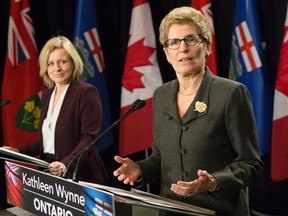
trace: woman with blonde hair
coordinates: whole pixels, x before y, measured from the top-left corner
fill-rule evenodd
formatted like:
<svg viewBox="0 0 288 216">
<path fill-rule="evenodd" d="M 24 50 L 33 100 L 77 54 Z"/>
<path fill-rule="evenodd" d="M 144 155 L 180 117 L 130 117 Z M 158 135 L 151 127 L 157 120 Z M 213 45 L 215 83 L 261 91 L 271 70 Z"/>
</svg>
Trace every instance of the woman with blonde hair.
<svg viewBox="0 0 288 216">
<path fill-rule="evenodd" d="M 73 158 L 85 147 L 94 140 L 99 133 L 102 120 L 102 108 L 98 91 L 94 86 L 79 80 L 83 71 L 83 63 L 79 55 L 70 40 L 63 36 L 58 36 L 52 38 L 46 42 L 39 55 L 40 75 L 43 79 L 43 81 L 47 88 L 43 93 L 41 100 L 41 115 L 39 123 L 39 128 L 40 138 L 32 143 L 22 146 L 17 149 L 9 147 L 6 148 L 31 156 L 40 155 L 42 159 L 50 163 L 49 168 L 52 174 L 60 176 Z M 79 168 L 79 180 L 89 181 L 99 183 L 103 183 L 108 176 L 104 164 L 95 147 L 84 155 Z"/>
</svg>

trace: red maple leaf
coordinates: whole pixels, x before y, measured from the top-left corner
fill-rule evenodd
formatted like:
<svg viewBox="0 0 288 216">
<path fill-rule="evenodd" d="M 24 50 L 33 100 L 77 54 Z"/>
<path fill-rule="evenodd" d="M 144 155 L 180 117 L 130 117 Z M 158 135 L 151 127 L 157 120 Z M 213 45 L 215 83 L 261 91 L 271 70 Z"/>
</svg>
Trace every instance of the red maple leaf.
<svg viewBox="0 0 288 216">
<path fill-rule="evenodd" d="M 142 83 L 141 78 L 144 75 L 135 69 L 135 67 L 152 65 L 152 64 L 149 60 L 149 58 L 153 52 L 154 52 L 155 48 L 146 46 L 144 44 L 144 38 L 142 38 L 142 39 L 129 46 L 127 50 L 127 55 L 124 70 L 122 82 L 123 87 L 127 89 L 128 91 L 132 92 L 136 88 L 145 88 L 144 84 Z"/>
</svg>

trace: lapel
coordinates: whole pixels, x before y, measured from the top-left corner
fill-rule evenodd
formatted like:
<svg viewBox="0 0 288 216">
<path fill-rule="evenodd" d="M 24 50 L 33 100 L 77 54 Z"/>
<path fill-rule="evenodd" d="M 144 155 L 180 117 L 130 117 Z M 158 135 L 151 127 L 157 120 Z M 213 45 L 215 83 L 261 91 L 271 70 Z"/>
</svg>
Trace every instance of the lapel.
<svg viewBox="0 0 288 216">
<path fill-rule="evenodd" d="M 164 106 L 162 107 L 164 108 L 163 111 L 169 115 L 171 119 L 172 118 L 176 120 L 179 120 L 177 102 L 177 94 L 179 87 L 179 83 L 177 79 L 173 81 L 172 80 L 171 85 L 170 85 L 163 91 L 165 91 L 163 95 L 163 100 L 162 102 Z"/>
<path fill-rule="evenodd" d="M 72 99 L 78 96 L 76 96 L 77 86 L 79 86 L 80 81 L 78 80 L 74 80 L 76 81 L 71 81 L 71 82 L 66 92 L 62 105 L 59 115 L 60 117 L 60 113 L 65 116 L 66 111 L 71 109 L 71 106 L 76 106 L 74 105 L 76 104 L 72 105 L 71 102 L 71 101 L 75 101 Z"/>
<path fill-rule="evenodd" d="M 43 118 L 46 118 L 49 106 L 51 96 L 53 92 L 55 87 L 48 89 L 46 89 L 44 94 L 43 95 L 41 99 L 41 113 L 43 113 Z"/>
<path fill-rule="evenodd" d="M 196 95 L 193 101 L 185 114 L 181 120 L 182 124 L 186 124 L 194 119 L 199 118 L 207 114 L 209 109 L 209 95 L 213 79 L 213 75 L 207 67 L 202 82 Z M 175 80 L 167 91 L 167 95 L 173 95 L 173 97 L 167 97 L 167 99 L 165 111 L 173 118 L 177 120 L 179 120 L 177 101 L 177 93 L 179 88 L 179 84 L 177 80 Z M 202 113 L 195 110 L 196 101 L 197 102 L 202 102 L 206 104 L 207 105 L 207 109 L 203 112 Z"/>
</svg>

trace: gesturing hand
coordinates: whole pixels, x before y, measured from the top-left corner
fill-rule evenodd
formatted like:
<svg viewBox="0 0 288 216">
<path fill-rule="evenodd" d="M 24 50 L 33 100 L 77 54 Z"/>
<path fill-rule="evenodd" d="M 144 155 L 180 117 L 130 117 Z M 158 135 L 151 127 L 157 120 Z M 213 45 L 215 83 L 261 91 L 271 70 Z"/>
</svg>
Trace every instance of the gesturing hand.
<svg viewBox="0 0 288 216">
<path fill-rule="evenodd" d="M 118 169 L 113 172 L 113 174 L 119 181 L 123 181 L 124 184 L 129 184 L 132 186 L 134 186 L 135 181 L 141 177 L 142 175 L 141 169 L 140 168 L 135 162 L 128 158 L 123 158 L 119 156 L 115 156 L 114 158 L 117 163 L 122 164 Z"/>
<path fill-rule="evenodd" d="M 215 178 L 205 170 L 201 170 L 199 169 L 197 173 L 198 177 L 198 178 L 194 180 L 189 182 L 179 181 L 177 183 L 173 183 L 171 186 L 171 190 L 177 194 L 180 195 L 184 196 L 188 196 L 195 195 L 195 194 L 210 190 L 210 191 L 215 189 L 216 187 L 217 189 L 217 183 Z"/>
</svg>

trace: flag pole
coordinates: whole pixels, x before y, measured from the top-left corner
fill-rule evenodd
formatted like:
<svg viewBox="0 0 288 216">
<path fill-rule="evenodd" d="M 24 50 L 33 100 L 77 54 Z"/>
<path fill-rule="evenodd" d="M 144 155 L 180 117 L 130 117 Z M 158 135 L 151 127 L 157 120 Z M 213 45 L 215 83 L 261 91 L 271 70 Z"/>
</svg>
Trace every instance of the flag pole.
<svg viewBox="0 0 288 216">
<path fill-rule="evenodd" d="M 151 184 L 147 184 L 146 188 L 147 187 L 146 189 L 149 194 L 151 190 L 150 185 Z M 146 159 L 149 155 L 148 148 L 146 148 L 145 151 L 145 157 Z"/>
</svg>

